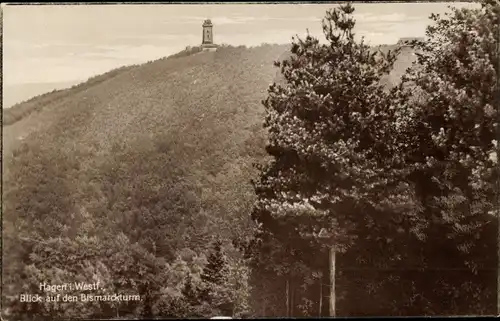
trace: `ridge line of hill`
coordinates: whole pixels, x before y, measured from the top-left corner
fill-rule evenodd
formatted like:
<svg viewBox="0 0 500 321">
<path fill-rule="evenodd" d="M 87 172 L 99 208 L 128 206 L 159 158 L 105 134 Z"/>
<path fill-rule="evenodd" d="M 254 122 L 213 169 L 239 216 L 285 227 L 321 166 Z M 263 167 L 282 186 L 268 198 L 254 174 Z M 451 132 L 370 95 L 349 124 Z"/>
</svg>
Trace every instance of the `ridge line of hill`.
<svg viewBox="0 0 500 321">
<path fill-rule="evenodd" d="M 174 54 L 157 59 L 148 61 L 140 64 L 127 65 L 116 68 L 102 74 L 91 77 L 87 80 L 68 88 L 58 89 L 38 95 L 21 102 L 14 104 L 12 107 L 3 109 L 3 116 L 2 125 L 5 127 L 13 124 L 25 118 L 34 112 L 42 110 L 47 105 L 55 103 L 66 98 L 103 83 L 122 74 L 150 63 L 167 59 L 176 59 L 188 57 L 196 54 L 202 52 L 201 46 L 196 46 L 192 47 L 187 47 L 183 50 Z M 228 48 L 241 48 L 250 49 L 251 47 L 244 46 L 220 45 L 217 50 Z M 386 48 L 397 48 L 398 44 L 392 45 L 381 45 L 371 46 L 375 49 Z M 288 46 L 288 44 L 263 44 L 255 47 L 260 47 L 264 45 Z"/>
<path fill-rule="evenodd" d="M 91 77 L 87 80 L 68 88 L 58 89 L 38 95 L 16 104 L 9 108 L 3 109 L 3 126 L 9 126 L 21 120 L 36 111 L 40 111 L 45 106 L 52 103 L 55 103 L 70 96 L 84 91 L 92 87 L 103 83 L 131 69 L 141 65 L 129 65 L 116 68 L 102 74 Z"/>
</svg>

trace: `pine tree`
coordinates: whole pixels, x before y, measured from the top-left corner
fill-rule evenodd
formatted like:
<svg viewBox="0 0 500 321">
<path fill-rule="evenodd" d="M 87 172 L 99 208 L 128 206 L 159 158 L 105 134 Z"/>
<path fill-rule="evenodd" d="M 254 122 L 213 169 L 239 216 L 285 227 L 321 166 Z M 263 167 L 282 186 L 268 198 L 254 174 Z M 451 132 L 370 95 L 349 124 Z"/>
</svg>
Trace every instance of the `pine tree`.
<svg viewBox="0 0 500 321">
<path fill-rule="evenodd" d="M 415 214 L 411 185 L 399 182 L 400 160 L 395 157 L 393 140 L 398 129 L 394 120 L 395 115 L 390 94 L 385 91 L 379 79 L 391 70 L 397 53 L 384 55 L 373 51 L 363 40 L 356 42 L 354 38 L 353 5 L 347 4 L 328 12 L 323 22 L 323 30 L 328 43 L 324 45 L 311 35 L 293 41 L 290 59 L 275 63 L 280 69 L 286 84 L 270 86 L 267 99 L 263 103 L 266 109 L 265 126 L 270 134 L 266 150 L 272 158 L 269 164 L 262 166 L 260 179 L 254 183 L 257 199 L 252 216 L 261 226 L 260 233 L 253 246 L 258 248 L 256 256 L 283 274 L 289 274 L 305 263 L 297 261 L 307 251 L 307 247 L 335 252 L 344 251 L 353 244 L 357 236 L 380 238 L 391 237 L 382 232 L 390 222 L 390 218 Z"/>
</svg>

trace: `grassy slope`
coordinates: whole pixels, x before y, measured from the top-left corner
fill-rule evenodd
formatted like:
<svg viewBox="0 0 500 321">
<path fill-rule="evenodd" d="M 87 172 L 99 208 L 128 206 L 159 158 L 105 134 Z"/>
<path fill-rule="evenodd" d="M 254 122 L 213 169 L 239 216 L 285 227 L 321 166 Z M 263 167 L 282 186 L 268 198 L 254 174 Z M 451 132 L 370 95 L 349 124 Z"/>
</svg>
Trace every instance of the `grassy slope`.
<svg viewBox="0 0 500 321">
<path fill-rule="evenodd" d="M 4 197 L 5 209 L 12 208 L 37 193 L 41 199 L 52 185 L 45 180 L 48 171 L 58 172 L 60 167 L 66 164 L 67 175 L 58 178 L 57 186 L 64 185 L 66 197 L 73 195 L 75 201 L 64 210 L 73 211 L 83 207 L 99 213 L 112 204 L 122 204 L 121 212 L 131 211 L 138 205 L 126 195 L 140 195 L 144 198 L 152 197 L 150 207 L 159 202 L 154 199 L 172 199 L 172 190 L 167 190 L 165 184 L 182 181 L 186 188 L 176 205 L 187 210 L 194 221 L 199 220 L 197 226 L 207 233 L 226 228 L 220 232 L 228 236 L 242 233 L 236 226 L 244 229 L 253 195 L 249 180 L 254 174 L 251 164 L 263 157 L 264 133 L 261 126 L 263 109 L 260 101 L 265 98 L 268 85 L 276 79 L 277 69 L 272 67 L 272 62 L 285 54 L 287 46 L 267 46 L 255 48 L 222 48 L 215 52 L 204 52 L 185 57 L 158 60 L 139 66 L 126 67 L 98 77 L 71 89 L 49 93 L 9 109 L 4 119 Z M 390 78 L 391 83 L 410 65 L 409 54 L 405 53 Z M 34 167 L 40 159 L 46 159 L 48 168 L 43 171 Z M 50 195 L 52 203 L 65 203 L 64 196 Z M 213 218 L 212 226 L 198 213 L 204 213 Z M 37 186 L 32 190 L 23 188 L 22 183 Z M 189 198 L 193 203 L 184 203 L 183 198 Z M 123 229 L 129 228 L 122 221 Z"/>
</svg>

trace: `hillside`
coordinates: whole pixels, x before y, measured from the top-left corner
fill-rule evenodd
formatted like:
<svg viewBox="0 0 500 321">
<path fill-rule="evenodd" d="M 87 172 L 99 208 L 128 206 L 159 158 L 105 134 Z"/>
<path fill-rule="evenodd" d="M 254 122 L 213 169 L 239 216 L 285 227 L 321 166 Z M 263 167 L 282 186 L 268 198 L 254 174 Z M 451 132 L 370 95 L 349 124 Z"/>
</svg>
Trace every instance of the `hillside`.
<svg viewBox="0 0 500 321">
<path fill-rule="evenodd" d="M 81 81 L 74 80 L 76 81 L 45 82 L 24 83 L 16 84 L 11 84 L 3 83 L 3 95 L 2 100 L 3 108 L 8 108 L 33 97 L 35 97 L 41 94 L 60 89 L 68 88 L 72 86 L 81 82 Z"/>
<path fill-rule="evenodd" d="M 4 180 L 6 191 L 10 191 L 9 180 L 11 171 L 22 171 L 22 175 L 32 183 L 36 175 L 19 168 L 18 161 L 31 163 L 30 155 L 34 148 L 50 159 L 52 151 L 59 156 L 77 157 L 81 168 L 74 173 L 80 178 L 73 184 L 68 182 L 70 192 L 74 188 L 88 184 L 89 169 L 97 171 L 96 176 L 104 175 L 107 169 L 96 170 L 102 165 L 114 160 L 127 163 L 133 159 L 119 160 L 118 149 L 127 159 L 129 151 L 151 166 L 141 169 L 145 176 L 162 172 L 150 161 L 159 157 L 168 157 L 175 167 L 182 166 L 196 189 L 192 191 L 202 207 L 208 206 L 205 197 L 215 197 L 216 204 L 234 192 L 236 187 L 250 193 L 249 179 L 251 163 L 263 153 L 264 135 L 261 127 L 263 107 L 260 102 L 265 98 L 268 85 L 279 78 L 279 70 L 272 66 L 273 61 L 284 58 L 287 54 L 287 45 L 265 45 L 257 48 L 233 47 L 220 48 L 215 52 L 206 52 L 183 56 L 178 54 L 139 66 L 130 66 L 117 69 L 69 89 L 56 91 L 35 98 L 4 111 Z M 394 83 L 413 61 L 411 53 L 407 49 L 402 54 L 389 78 L 389 83 Z M 225 209 L 221 212 L 215 215 L 229 215 L 234 209 Z M 382 51 L 395 48 L 386 45 Z M 9 198 L 4 198 L 7 207 L 10 203 Z M 240 201 L 248 205 L 249 198 Z M 59 166 L 52 161 L 50 166 Z M 157 178 L 161 185 L 161 174 Z"/>
<path fill-rule="evenodd" d="M 20 262 L 30 255 L 31 245 L 20 244 L 16 238 L 39 239 L 62 237 L 70 238 L 94 236 L 101 240 L 123 234 L 131 244 L 137 243 L 154 256 L 171 261 L 183 248 L 203 252 L 216 234 L 226 239 L 242 238 L 251 233 L 249 214 L 254 195 L 250 181 L 255 173 L 252 164 L 264 158 L 265 135 L 262 126 L 263 109 L 261 102 L 269 85 L 276 80 L 276 70 L 272 62 L 286 55 L 287 45 L 264 45 L 256 48 L 225 47 L 215 51 L 162 59 L 137 66 L 125 67 L 97 77 L 72 88 L 43 95 L 4 111 L 3 198 L 5 260 Z M 411 53 L 405 52 L 388 81 L 393 83 L 412 62 Z M 11 276 L 20 267 L 12 264 Z"/>
<path fill-rule="evenodd" d="M 235 192 L 234 188 L 226 185 L 233 184 L 250 192 L 246 173 L 261 143 L 257 137 L 261 137 L 261 100 L 264 96 L 268 85 L 273 81 L 275 71 L 270 65 L 285 49 L 278 45 L 249 49 L 226 48 L 222 51 L 201 53 L 187 57 L 160 60 L 137 67 L 126 68 L 101 81 L 95 81 L 67 90 L 45 95 L 26 104 L 44 105 L 22 119 L 4 128 L 4 144 L 6 197 L 11 190 L 9 182 L 11 177 L 18 183 L 24 180 L 14 173 L 21 171 L 25 179 L 36 185 L 37 174 L 20 168 L 20 161 L 30 163 L 36 161 L 29 156 L 36 150 L 44 157 L 71 157 L 80 163 L 79 169 L 73 173 L 79 177 L 77 182 L 71 181 L 77 177 L 65 177 L 69 193 L 77 193 L 76 189 L 90 183 L 91 170 L 97 170 L 96 175 L 101 176 L 105 174 L 107 164 L 111 161 L 123 162 L 120 158 L 126 157 L 125 163 L 134 165 L 132 157 L 140 157 L 142 162 L 150 166 L 143 166 L 141 172 L 134 170 L 135 175 L 158 175 L 158 184 L 161 184 L 161 173 L 166 165 L 166 156 L 170 160 L 172 169 L 184 168 L 190 177 L 185 177 L 194 186 L 193 195 L 198 201 L 223 193 Z M 228 175 L 236 175 L 236 181 L 229 182 L 222 180 Z M 5 197 L 5 208 L 9 207 L 11 198 Z M 51 165 L 60 169 L 61 165 L 51 161 Z M 164 157 L 162 161 L 155 164 L 153 160 Z M 20 150 L 9 156 L 20 145 Z M 23 109 L 22 105 L 13 108 Z"/>
</svg>

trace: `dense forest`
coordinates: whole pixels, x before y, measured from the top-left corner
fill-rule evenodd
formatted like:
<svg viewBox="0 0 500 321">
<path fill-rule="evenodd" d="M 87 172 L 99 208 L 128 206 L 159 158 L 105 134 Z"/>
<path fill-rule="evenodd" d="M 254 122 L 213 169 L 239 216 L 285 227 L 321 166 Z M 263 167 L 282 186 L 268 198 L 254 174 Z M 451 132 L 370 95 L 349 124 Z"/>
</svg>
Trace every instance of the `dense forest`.
<svg viewBox="0 0 500 321">
<path fill-rule="evenodd" d="M 223 46 L 212 52 L 189 51 L 138 66 L 124 67 L 69 89 L 40 96 L 4 112 L 3 169 L 2 316 L 9 320 L 73 318 L 167 318 L 227 316 L 244 317 L 467 315 L 497 314 L 497 222 L 499 171 L 497 162 L 499 53 L 500 5 L 497 1 L 484 0 L 478 9 L 450 9 L 447 16 L 431 15 L 425 41 L 414 41 L 404 46 L 373 48 L 355 38 L 354 5 L 344 4 L 326 12 L 322 23 L 326 43 L 310 35 L 286 45 L 264 45 L 252 48 Z M 54 302 L 21 302 L 21 294 L 48 295 L 40 284 L 68 284 L 100 282 L 98 288 L 79 291 L 65 287 L 58 292 L 61 296 L 73 294 L 139 296 L 141 300 Z"/>
</svg>

